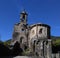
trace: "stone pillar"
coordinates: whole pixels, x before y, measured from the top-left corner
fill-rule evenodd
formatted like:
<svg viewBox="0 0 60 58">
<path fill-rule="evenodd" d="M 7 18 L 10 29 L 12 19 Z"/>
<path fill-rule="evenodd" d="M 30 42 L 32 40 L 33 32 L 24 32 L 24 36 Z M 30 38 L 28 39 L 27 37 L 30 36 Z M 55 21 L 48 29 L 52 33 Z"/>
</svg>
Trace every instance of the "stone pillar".
<svg viewBox="0 0 60 58">
<path fill-rule="evenodd" d="M 44 44 L 42 40 L 41 43 L 41 49 L 40 47 L 41 51 L 41 57 L 43 58 L 44 56 Z"/>
<path fill-rule="evenodd" d="M 56 58 L 60 58 L 59 55 L 59 53 L 56 53 Z"/>
<path fill-rule="evenodd" d="M 40 58 L 44 58 L 44 44 L 43 40 L 39 40 L 41 41 L 37 41 L 35 48 L 35 52 Z"/>
<path fill-rule="evenodd" d="M 47 58 L 47 50 L 46 41 L 44 41 L 44 58 Z"/>
<path fill-rule="evenodd" d="M 51 39 L 48 39 L 47 50 L 47 58 L 52 58 L 52 50 L 51 47 L 52 49 L 51 44 Z"/>
</svg>

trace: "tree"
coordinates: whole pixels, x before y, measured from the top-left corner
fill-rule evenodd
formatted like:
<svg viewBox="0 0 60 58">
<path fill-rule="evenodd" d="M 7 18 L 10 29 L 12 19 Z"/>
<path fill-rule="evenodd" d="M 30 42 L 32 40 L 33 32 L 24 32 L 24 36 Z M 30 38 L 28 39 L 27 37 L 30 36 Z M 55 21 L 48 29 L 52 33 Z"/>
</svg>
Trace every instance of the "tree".
<svg viewBox="0 0 60 58">
<path fill-rule="evenodd" d="M 17 42 L 16 42 L 13 47 L 12 54 L 13 56 L 22 55 L 23 50 L 22 49 L 20 46 L 21 45 Z"/>
</svg>

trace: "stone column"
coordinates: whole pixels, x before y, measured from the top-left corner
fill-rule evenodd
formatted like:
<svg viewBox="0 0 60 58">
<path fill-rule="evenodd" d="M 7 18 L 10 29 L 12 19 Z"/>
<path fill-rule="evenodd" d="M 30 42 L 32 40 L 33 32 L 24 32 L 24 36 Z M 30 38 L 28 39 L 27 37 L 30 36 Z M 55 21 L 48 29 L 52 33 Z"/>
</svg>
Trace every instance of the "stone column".
<svg viewBox="0 0 60 58">
<path fill-rule="evenodd" d="M 43 40 L 41 40 L 37 43 L 39 44 L 36 44 L 36 48 L 35 52 L 37 52 L 37 54 L 38 54 L 40 58 L 44 58 L 44 51 L 43 53 L 44 49 L 43 45 L 44 47 L 43 43 L 44 45 Z"/>
<path fill-rule="evenodd" d="M 41 44 L 41 49 L 40 47 L 41 51 L 41 57 L 43 58 L 44 56 L 44 44 L 42 39 Z"/>
<path fill-rule="evenodd" d="M 52 49 L 51 44 L 51 39 L 48 39 L 47 50 L 47 58 L 52 58 L 52 50 L 51 47 Z"/>
<path fill-rule="evenodd" d="M 44 58 L 47 58 L 47 50 L 46 41 L 44 41 Z"/>
</svg>

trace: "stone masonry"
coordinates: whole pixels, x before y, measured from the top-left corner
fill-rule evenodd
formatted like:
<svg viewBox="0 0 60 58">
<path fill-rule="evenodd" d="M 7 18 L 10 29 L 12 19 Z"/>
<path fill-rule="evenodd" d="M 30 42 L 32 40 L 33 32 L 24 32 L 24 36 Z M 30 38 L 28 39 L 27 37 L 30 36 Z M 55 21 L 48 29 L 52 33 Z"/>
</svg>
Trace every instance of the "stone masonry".
<svg viewBox="0 0 60 58">
<path fill-rule="evenodd" d="M 27 23 L 27 19 L 28 13 L 27 15 L 26 11 L 22 11 L 20 14 L 20 22 L 14 25 L 14 31 L 13 32 L 11 45 L 14 45 L 17 40 L 20 44 L 20 45 L 23 49 L 23 51 L 25 47 L 29 48 L 30 50 L 30 52 L 34 53 L 34 54 L 39 56 L 41 58 L 52 58 L 51 55 L 52 54 L 51 51 L 51 45 L 50 32 L 50 26 L 46 24 L 39 23 L 31 25 L 28 25 Z"/>
</svg>

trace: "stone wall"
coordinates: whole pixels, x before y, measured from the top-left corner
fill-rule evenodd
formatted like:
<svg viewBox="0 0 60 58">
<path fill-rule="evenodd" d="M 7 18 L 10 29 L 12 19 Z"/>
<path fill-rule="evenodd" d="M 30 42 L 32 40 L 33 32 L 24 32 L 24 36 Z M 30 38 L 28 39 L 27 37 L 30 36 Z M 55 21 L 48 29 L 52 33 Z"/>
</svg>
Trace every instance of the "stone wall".
<svg viewBox="0 0 60 58">
<path fill-rule="evenodd" d="M 52 54 L 52 58 L 60 58 L 60 53 L 54 53 L 56 54 Z"/>
</svg>

